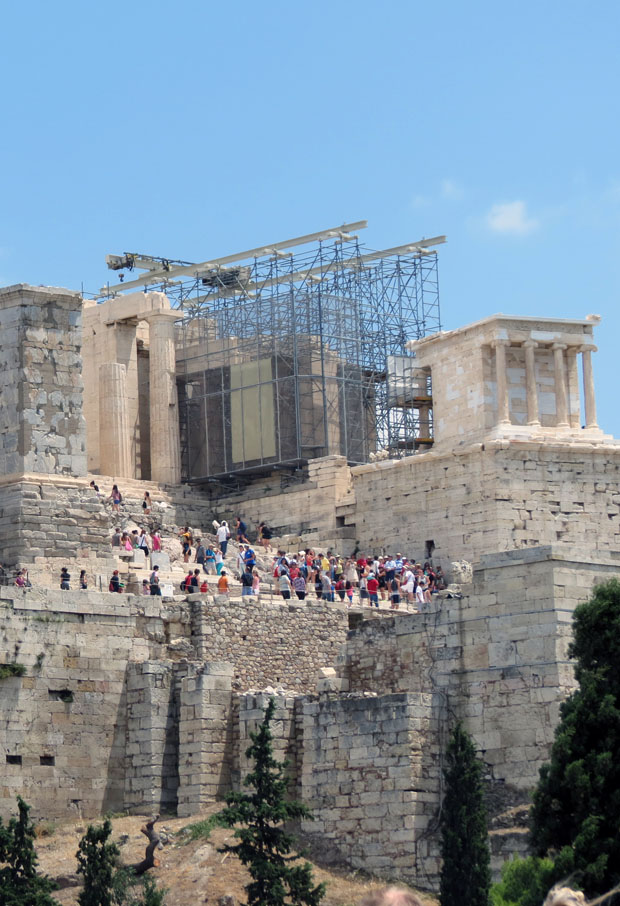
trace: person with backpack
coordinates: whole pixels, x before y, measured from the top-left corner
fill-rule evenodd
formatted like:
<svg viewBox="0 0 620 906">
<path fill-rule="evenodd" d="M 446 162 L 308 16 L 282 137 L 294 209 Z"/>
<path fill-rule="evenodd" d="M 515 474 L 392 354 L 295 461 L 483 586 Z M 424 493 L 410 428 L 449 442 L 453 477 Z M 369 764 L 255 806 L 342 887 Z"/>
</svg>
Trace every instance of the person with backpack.
<svg viewBox="0 0 620 906">
<path fill-rule="evenodd" d="M 251 596 L 253 593 L 253 582 L 254 578 L 251 567 L 246 564 L 245 568 L 241 575 L 242 596 Z"/>
<path fill-rule="evenodd" d="M 265 549 L 267 551 L 270 547 L 270 540 L 273 538 L 272 531 L 264 522 L 260 522 L 258 526 L 258 539 Z"/>
<path fill-rule="evenodd" d="M 203 569 L 205 573 L 207 571 L 205 567 L 206 553 L 206 549 L 203 544 L 199 537 L 196 542 L 195 562 L 199 564 Z"/>
<path fill-rule="evenodd" d="M 190 528 L 186 525 L 183 530 L 178 532 L 182 545 L 182 550 L 184 561 L 184 563 L 188 563 L 189 561 L 193 539 Z"/>
</svg>

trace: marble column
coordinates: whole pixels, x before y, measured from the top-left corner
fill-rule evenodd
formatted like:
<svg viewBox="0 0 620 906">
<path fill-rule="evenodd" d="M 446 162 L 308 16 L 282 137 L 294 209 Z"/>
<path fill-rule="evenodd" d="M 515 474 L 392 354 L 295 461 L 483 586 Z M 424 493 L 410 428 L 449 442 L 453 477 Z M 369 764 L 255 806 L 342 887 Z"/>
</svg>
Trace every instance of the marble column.
<svg viewBox="0 0 620 906">
<path fill-rule="evenodd" d="M 593 345 L 584 345 L 580 347 L 582 356 L 584 391 L 585 425 L 586 428 L 598 428 L 597 420 L 596 407 L 595 392 L 592 367 L 591 353 L 597 351 L 597 346 Z"/>
<path fill-rule="evenodd" d="M 167 484 L 178 484 L 180 480 L 180 435 L 176 375 L 175 342 L 174 324 L 178 317 L 177 313 L 169 311 L 160 311 L 146 316 L 149 326 L 149 379 L 151 480 Z"/>
<path fill-rule="evenodd" d="M 496 339 L 491 343 L 495 350 L 496 374 L 498 418 L 498 425 L 505 425 L 510 424 L 507 380 L 506 367 L 506 348 L 509 344 L 509 340 L 505 339 Z"/>
<path fill-rule="evenodd" d="M 535 367 L 535 350 L 538 345 L 536 341 L 529 339 L 523 343 L 525 352 L 526 391 L 527 413 L 527 424 L 533 426 L 539 426 L 540 422 Z"/>
<path fill-rule="evenodd" d="M 566 352 L 568 379 L 568 404 L 569 420 L 571 428 L 576 429 L 580 429 L 579 382 L 579 378 L 577 357 L 580 347 L 573 345 L 569 345 Z"/>
<path fill-rule="evenodd" d="M 565 344 L 558 343 L 554 343 L 552 347 L 554 355 L 554 369 L 557 423 L 555 427 L 569 427 L 568 410 L 568 396 L 567 391 L 564 352 L 567 348 Z"/>
<path fill-rule="evenodd" d="M 133 470 L 130 452 L 130 438 L 126 390 L 126 368 L 124 364 L 110 362 L 99 365 L 99 415 L 100 437 L 100 470 L 102 474 L 117 478 L 133 478 Z"/>
</svg>

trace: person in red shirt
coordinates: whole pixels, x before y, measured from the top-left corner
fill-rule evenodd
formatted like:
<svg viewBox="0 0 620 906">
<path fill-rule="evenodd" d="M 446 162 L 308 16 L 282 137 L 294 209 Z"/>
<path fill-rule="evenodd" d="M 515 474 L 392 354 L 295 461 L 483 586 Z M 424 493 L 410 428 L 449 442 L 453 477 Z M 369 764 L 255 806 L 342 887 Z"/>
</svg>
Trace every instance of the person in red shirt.
<svg viewBox="0 0 620 906">
<path fill-rule="evenodd" d="M 379 583 L 373 573 L 370 573 L 367 580 L 367 589 L 369 594 L 370 602 L 370 606 L 375 605 L 378 609 L 379 605 L 378 596 Z"/>
</svg>

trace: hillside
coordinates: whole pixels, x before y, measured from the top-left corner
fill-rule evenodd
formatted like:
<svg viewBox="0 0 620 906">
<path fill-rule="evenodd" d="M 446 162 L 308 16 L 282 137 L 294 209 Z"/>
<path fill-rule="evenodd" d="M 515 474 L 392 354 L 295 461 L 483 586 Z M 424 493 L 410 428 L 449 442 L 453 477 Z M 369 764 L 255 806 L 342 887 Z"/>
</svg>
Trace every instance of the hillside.
<svg viewBox="0 0 620 906">
<path fill-rule="evenodd" d="M 217 906 L 219 898 L 231 894 L 237 903 L 244 902 L 244 885 L 248 879 L 246 871 L 234 856 L 227 856 L 218 851 L 223 843 L 232 838 L 232 830 L 215 828 L 208 840 L 188 841 L 189 836 L 185 828 L 219 810 L 219 805 L 215 805 L 194 819 L 164 818 L 158 825 L 162 837 L 167 836 L 168 841 L 158 855 L 159 866 L 151 871 L 159 886 L 167 887 L 166 906 L 197 906 L 202 903 Z M 75 856 L 80 838 L 86 830 L 88 822 L 64 822 L 57 825 L 40 825 L 38 829 L 37 849 L 40 870 L 62 883 L 74 880 L 77 864 Z M 323 906 L 355 906 L 364 894 L 383 885 L 380 881 L 367 878 L 358 873 L 347 873 L 315 867 L 314 874 L 316 881 L 324 881 L 328 884 Z M 123 861 L 130 864 L 143 859 L 146 839 L 139 831 L 145 820 L 144 815 L 112 818 L 113 832 L 112 839 L 120 845 Z M 78 886 L 69 886 L 56 892 L 55 896 L 62 906 L 77 906 Z M 431 897 L 422 895 L 424 906 L 435 906 L 436 901 Z"/>
</svg>

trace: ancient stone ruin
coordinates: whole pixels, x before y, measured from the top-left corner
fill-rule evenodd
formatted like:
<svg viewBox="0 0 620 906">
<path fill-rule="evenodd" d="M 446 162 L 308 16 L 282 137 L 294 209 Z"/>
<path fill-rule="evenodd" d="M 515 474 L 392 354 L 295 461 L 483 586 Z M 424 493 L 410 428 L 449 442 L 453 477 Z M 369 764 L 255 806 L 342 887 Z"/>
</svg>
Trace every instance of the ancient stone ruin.
<svg viewBox="0 0 620 906">
<path fill-rule="evenodd" d="M 567 652 L 572 612 L 600 581 L 617 574 L 620 552 L 620 444 L 597 427 L 591 361 L 595 317 L 570 321 L 498 315 L 448 333 L 437 333 L 413 342 L 423 435 L 433 439 L 400 459 L 380 458 L 356 465 L 337 453 L 311 458 L 293 481 L 283 483 L 281 470 L 264 470 L 239 485 L 180 483 L 183 439 L 179 426 L 176 316 L 162 293 L 140 293 L 94 305 L 65 290 L 18 285 L 0 291 L 0 552 L 9 583 L 0 586 L 1 664 L 25 667 L 0 680 L 0 814 L 9 814 L 19 793 L 41 818 L 94 817 L 111 810 L 190 815 L 240 783 L 246 769 L 244 751 L 269 695 L 275 695 L 277 752 L 289 757 L 295 793 L 309 805 L 316 820 L 303 828 L 312 843 L 345 863 L 433 889 L 439 872 L 438 823 L 443 755 L 451 722 L 461 717 L 486 765 L 495 867 L 524 845 L 524 833 L 501 822 L 504 809 L 524 804 L 549 751 L 560 704 L 575 683 Z M 377 611 L 314 600 L 282 601 L 266 581 L 260 597 L 167 593 L 161 599 L 137 594 L 151 566 L 140 551 L 127 556 L 109 545 L 115 525 L 145 523 L 172 538 L 185 523 L 211 532 L 212 519 L 232 519 L 241 512 L 249 526 L 265 519 L 288 549 L 405 553 L 442 566 L 452 583 L 421 613 Z M 69 564 L 73 575 L 86 568 L 90 588 L 68 591 L 58 588 L 60 566 Z M 106 582 L 117 568 L 133 593 L 109 594 Z M 116 481 L 124 495 L 122 516 L 105 499 Z M 15 587 L 11 578 L 18 568 L 28 568 L 32 587 Z M 176 576 L 167 551 L 160 558 L 164 586 Z M 146 489 L 154 500 L 153 513 L 145 517 L 140 502 Z M 584 393 L 580 400 L 579 357 L 582 361 Z"/>
</svg>

